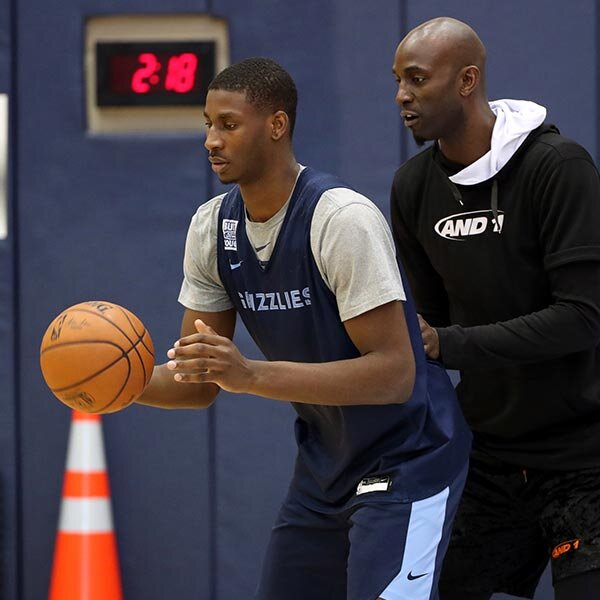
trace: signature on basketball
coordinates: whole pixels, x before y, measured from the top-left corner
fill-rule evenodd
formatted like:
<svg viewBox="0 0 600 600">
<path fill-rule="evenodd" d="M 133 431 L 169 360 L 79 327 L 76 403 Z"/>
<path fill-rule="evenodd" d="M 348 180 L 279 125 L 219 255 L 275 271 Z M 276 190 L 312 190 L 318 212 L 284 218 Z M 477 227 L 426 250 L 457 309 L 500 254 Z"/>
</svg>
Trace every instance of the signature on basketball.
<svg viewBox="0 0 600 600">
<path fill-rule="evenodd" d="M 84 316 L 84 318 L 80 320 L 73 317 L 71 317 L 67 323 L 68 327 L 71 329 L 81 330 L 85 328 L 90 326 L 90 324 Z"/>
<path fill-rule="evenodd" d="M 51 334 L 51 340 L 56 341 L 60 336 L 62 328 L 66 319 L 68 315 L 64 314 L 58 318 L 53 326 Z"/>
<path fill-rule="evenodd" d="M 84 391 L 80 391 L 72 395 L 63 397 L 66 402 L 74 404 L 82 408 L 88 408 L 94 405 L 95 403 L 94 397 L 90 394 Z"/>
</svg>

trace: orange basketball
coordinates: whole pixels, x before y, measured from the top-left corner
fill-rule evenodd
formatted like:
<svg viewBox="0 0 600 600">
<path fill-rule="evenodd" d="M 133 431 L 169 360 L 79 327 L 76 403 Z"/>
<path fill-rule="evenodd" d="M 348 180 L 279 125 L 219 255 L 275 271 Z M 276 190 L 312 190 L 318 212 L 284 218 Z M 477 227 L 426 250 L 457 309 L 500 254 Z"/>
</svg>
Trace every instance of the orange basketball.
<svg viewBox="0 0 600 600">
<path fill-rule="evenodd" d="M 131 404 L 142 392 L 150 380 L 154 363 L 154 349 L 150 334 L 139 319 L 128 310 L 114 303 L 101 301 L 90 301 L 71 306 L 58 315 L 50 324 L 43 337 L 40 350 L 40 361 L 42 373 L 47 384 L 55 396 L 65 404 L 76 410 L 89 413 L 108 413 L 120 410 Z"/>
</svg>

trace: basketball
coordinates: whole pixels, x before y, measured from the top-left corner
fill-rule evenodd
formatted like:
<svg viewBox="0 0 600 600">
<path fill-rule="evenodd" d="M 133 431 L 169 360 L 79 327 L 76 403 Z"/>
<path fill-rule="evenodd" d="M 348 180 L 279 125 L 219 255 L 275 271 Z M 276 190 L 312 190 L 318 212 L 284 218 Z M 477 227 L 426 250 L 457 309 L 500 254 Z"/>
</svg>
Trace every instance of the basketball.
<svg viewBox="0 0 600 600">
<path fill-rule="evenodd" d="M 140 395 L 150 380 L 154 363 L 154 350 L 151 337 L 141 321 L 130 311 L 114 303 L 102 301 L 88 301 L 67 308 L 50 323 L 42 339 L 40 351 L 40 365 L 45 382 L 56 397 L 70 408 L 87 413 L 111 413 L 127 407 Z"/>
</svg>

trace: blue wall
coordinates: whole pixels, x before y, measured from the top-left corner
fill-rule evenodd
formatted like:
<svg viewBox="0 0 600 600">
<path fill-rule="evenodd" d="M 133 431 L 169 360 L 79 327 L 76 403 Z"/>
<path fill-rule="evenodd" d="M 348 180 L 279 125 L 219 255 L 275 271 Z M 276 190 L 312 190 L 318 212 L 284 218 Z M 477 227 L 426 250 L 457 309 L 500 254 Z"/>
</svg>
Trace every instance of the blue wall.
<svg viewBox="0 0 600 600">
<path fill-rule="evenodd" d="M 59 506 L 70 414 L 45 388 L 38 367 L 39 341 L 50 319 L 64 307 L 85 299 L 111 299 L 137 312 L 152 332 L 160 361 L 178 334 L 182 310 L 177 304 L 184 236 L 195 207 L 221 189 L 208 169 L 200 135 L 90 136 L 84 131 L 83 72 L 83 20 L 90 15 L 115 12 L 148 13 L 165 11 L 160 0 L 63 0 L 59 3 L 19 0 L 12 52 L 19 57 L 14 80 L 18 112 L 12 149 L 16 175 L 12 200 L 16 227 L 14 256 L 9 242 L 0 242 L 0 378 L 9 382 L 0 393 L 0 465 L 7 492 L 3 512 L 7 533 L 2 541 L 5 573 L 0 594 L 8 600 L 41 600 L 47 593 Z M 444 14 L 464 19 L 477 29 L 489 50 L 489 96 L 530 98 L 548 106 L 550 119 L 595 154 L 597 150 L 596 12 L 594 0 L 573 0 L 566 5 L 536 0 L 429 1 L 306 0 L 301 4 L 279 0 L 170 0 L 168 12 L 210 12 L 229 21 L 232 62 L 251 55 L 272 56 L 294 75 L 301 95 L 295 149 L 300 162 L 337 173 L 373 199 L 386 212 L 390 181 L 395 168 L 416 149 L 399 120 L 391 67 L 395 48 L 403 33 L 427 18 Z M 223 394 L 211 410 L 167 412 L 137 406 L 103 419 L 125 596 L 129 600 L 198 599 L 231 600 L 251 597 L 269 529 L 288 480 L 293 457 L 292 410 L 284 404 L 252 397 Z M 8 0 L 0 0 L 0 93 L 9 87 Z M 241 326 L 235 338 L 244 352 L 258 354 Z M 536 598 L 550 599 L 547 579 Z M 18 353 L 11 353 L 11 335 L 18 334 Z M 12 281 L 12 257 L 17 260 L 19 279 Z M 18 314 L 12 314 L 12 298 L 18 298 Z M 17 524 L 23 529 L 20 545 Z"/>
<path fill-rule="evenodd" d="M 14 309 L 15 303 L 13 235 L 14 227 L 12 222 L 9 226 L 9 238 L 0 241 L 0 425 L 0 546 L 2 550 L 0 557 L 0 595 L 11 599 L 16 597 L 18 581 L 18 537 L 19 509 L 18 494 L 19 488 L 17 454 L 18 432 L 16 408 L 14 335 L 15 329 Z M 11 77 L 10 47 L 11 41 L 11 8 L 9 0 L 0 0 L 0 94 L 8 94 L 11 89 L 10 81 Z M 13 183 L 9 176 L 9 186 Z"/>
<path fill-rule="evenodd" d="M 564 134 L 582 143 L 593 156 L 597 155 L 598 122 L 597 117 L 597 51 L 598 47 L 597 4 L 594 0 L 574 0 L 568 3 L 543 0 L 510 0 L 502 2 L 485 1 L 473 3 L 459 1 L 431 0 L 427 2 L 410 1 L 406 3 L 407 24 L 409 29 L 420 22 L 441 15 L 452 16 L 468 22 L 478 32 L 488 51 L 488 89 L 490 98 L 518 98 L 534 100 L 548 108 L 548 119 L 556 123 Z"/>
</svg>

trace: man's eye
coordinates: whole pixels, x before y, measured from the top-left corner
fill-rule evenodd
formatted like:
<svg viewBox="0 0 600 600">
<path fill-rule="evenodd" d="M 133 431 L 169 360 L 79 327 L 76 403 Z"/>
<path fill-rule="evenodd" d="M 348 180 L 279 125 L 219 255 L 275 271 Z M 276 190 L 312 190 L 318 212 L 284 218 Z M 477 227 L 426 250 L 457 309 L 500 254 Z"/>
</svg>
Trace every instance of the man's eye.
<svg viewBox="0 0 600 600">
<path fill-rule="evenodd" d="M 414 76 L 412 79 L 413 82 L 417 84 L 419 84 L 425 81 L 425 77 L 419 76 Z"/>
<path fill-rule="evenodd" d="M 237 124 L 235 123 L 225 123 L 225 125 L 224 125 L 226 129 L 231 130 L 235 129 L 237 126 Z"/>
<path fill-rule="evenodd" d="M 205 122 L 205 124 L 204 124 L 207 129 L 211 127 L 211 123 L 209 122 Z"/>
</svg>

